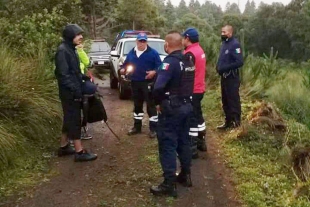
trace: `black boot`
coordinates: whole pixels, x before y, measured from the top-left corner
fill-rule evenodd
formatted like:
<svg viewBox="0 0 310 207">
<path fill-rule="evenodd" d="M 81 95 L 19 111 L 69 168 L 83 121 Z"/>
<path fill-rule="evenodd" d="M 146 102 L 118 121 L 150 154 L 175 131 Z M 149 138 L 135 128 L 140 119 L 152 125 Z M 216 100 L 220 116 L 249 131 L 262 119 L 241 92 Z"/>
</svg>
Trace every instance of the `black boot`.
<svg viewBox="0 0 310 207">
<path fill-rule="evenodd" d="M 190 136 L 191 146 L 192 155 L 192 159 L 197 159 L 199 157 L 197 147 L 197 137 L 195 136 Z"/>
<path fill-rule="evenodd" d="M 142 124 L 142 120 L 136 119 L 134 119 L 134 125 L 132 129 L 128 131 L 130 132 L 127 133 L 127 135 L 132 136 L 130 135 L 135 135 L 141 133 Z"/>
<path fill-rule="evenodd" d="M 233 124 L 229 121 L 225 121 L 225 123 L 221 125 L 217 126 L 217 129 L 221 130 L 225 130 L 231 127 L 232 125 Z"/>
<path fill-rule="evenodd" d="M 232 128 L 237 128 L 241 126 L 241 125 L 240 121 L 233 121 L 231 125 Z"/>
<path fill-rule="evenodd" d="M 141 133 L 141 128 L 139 129 L 135 127 L 134 127 L 130 130 L 128 130 L 130 131 L 126 134 L 130 136 L 132 135 L 135 135 Z"/>
<path fill-rule="evenodd" d="M 157 186 L 152 186 L 150 189 L 150 191 L 153 195 L 158 196 L 166 196 L 177 197 L 176 184 L 175 182 L 168 181 L 165 179 L 163 183 L 162 183 Z"/>
<path fill-rule="evenodd" d="M 185 171 L 181 170 L 180 174 L 177 177 L 177 182 L 181 184 L 185 187 L 192 187 L 191 174 L 190 172 L 186 173 Z"/>
<path fill-rule="evenodd" d="M 208 150 L 207 149 L 205 138 L 206 136 L 206 132 L 205 130 L 203 131 L 198 132 L 197 148 L 199 150 L 204 152 Z"/>
</svg>

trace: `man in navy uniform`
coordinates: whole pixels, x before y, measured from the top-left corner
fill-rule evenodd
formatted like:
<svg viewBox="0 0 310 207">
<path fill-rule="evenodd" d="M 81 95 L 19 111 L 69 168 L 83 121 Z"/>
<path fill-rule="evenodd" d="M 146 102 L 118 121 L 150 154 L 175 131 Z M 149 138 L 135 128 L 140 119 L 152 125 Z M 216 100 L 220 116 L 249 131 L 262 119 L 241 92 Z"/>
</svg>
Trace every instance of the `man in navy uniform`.
<svg viewBox="0 0 310 207">
<path fill-rule="evenodd" d="M 222 42 L 220 53 L 217 65 L 217 70 L 221 78 L 222 105 L 225 115 L 225 123 L 217 127 L 219 129 L 226 129 L 232 127 L 234 128 L 240 126 L 241 122 L 241 107 L 239 91 L 240 83 L 239 68 L 243 66 L 243 58 L 241 50 L 240 44 L 237 39 L 233 35 L 233 28 L 231 25 L 227 25 L 222 28 L 221 34 Z"/>
<path fill-rule="evenodd" d="M 149 135 L 151 139 L 156 137 L 156 127 L 158 118 L 154 102 L 150 92 L 152 83 L 156 75 L 156 71 L 162 62 L 158 53 L 155 49 L 154 49 L 147 45 L 148 36 L 144 33 L 137 34 L 136 47 L 131 50 L 127 56 L 121 70 L 121 74 L 125 74 L 127 66 L 130 65 L 134 67 L 133 71 L 130 75 L 131 83 L 134 105 L 134 125 L 132 129 L 128 132 L 128 135 L 133 135 L 141 133 L 142 124 L 142 120 L 144 115 L 143 110 L 143 102 L 146 101 L 147 107 L 147 112 L 149 116 L 149 125 L 150 131 Z"/>
<path fill-rule="evenodd" d="M 193 109 L 191 102 L 191 97 L 193 93 L 195 70 L 194 64 L 182 54 L 182 37 L 180 33 L 176 32 L 169 32 L 165 39 L 165 50 L 169 55 L 165 58 L 161 67 L 158 72 L 158 76 L 155 83 L 153 94 L 159 117 L 157 132 L 160 162 L 163 170 L 164 180 L 160 185 L 151 187 L 150 192 L 155 195 L 166 195 L 175 197 L 177 196 L 176 187 L 176 181 L 188 187 L 192 186 L 190 175 L 191 159 L 191 146 L 189 136 L 189 122 Z M 177 163 L 176 164 L 177 153 L 180 160 L 181 166 L 181 173 L 176 177 Z"/>
</svg>

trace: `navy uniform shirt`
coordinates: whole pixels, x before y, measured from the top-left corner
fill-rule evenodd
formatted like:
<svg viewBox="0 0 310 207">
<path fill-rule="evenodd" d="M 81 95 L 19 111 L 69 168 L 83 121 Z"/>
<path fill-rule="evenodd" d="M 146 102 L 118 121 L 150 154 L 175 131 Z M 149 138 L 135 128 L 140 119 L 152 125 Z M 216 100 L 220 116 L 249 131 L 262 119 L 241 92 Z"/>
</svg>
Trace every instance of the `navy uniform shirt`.
<svg viewBox="0 0 310 207">
<path fill-rule="evenodd" d="M 122 67 L 125 68 L 128 64 L 132 64 L 134 66 L 134 70 L 132 74 L 130 75 L 130 79 L 133 81 L 143 81 L 147 80 L 145 78 L 147 74 L 146 72 L 152 70 L 157 70 L 158 68 L 161 64 L 162 63 L 159 55 L 157 51 L 150 47 L 148 45 L 146 51 L 143 52 L 140 57 L 137 57 L 136 52 L 134 47 L 128 54 L 124 63 Z"/>
<path fill-rule="evenodd" d="M 172 88 L 173 87 L 178 87 L 180 80 L 182 72 L 181 69 L 181 62 L 183 55 L 181 50 L 178 50 L 171 53 L 167 56 L 165 58 L 161 66 L 158 71 L 158 75 L 154 86 L 153 93 L 156 106 L 157 105 L 159 105 L 166 97 L 165 93 L 170 91 L 168 90 Z"/>
<path fill-rule="evenodd" d="M 230 76 L 234 74 L 239 74 L 234 72 L 238 69 L 243 66 L 243 58 L 241 50 L 240 43 L 233 37 L 232 37 L 223 42 L 221 48 L 217 66 L 218 73 L 222 76 L 224 75 L 222 74 L 227 74 Z"/>
</svg>

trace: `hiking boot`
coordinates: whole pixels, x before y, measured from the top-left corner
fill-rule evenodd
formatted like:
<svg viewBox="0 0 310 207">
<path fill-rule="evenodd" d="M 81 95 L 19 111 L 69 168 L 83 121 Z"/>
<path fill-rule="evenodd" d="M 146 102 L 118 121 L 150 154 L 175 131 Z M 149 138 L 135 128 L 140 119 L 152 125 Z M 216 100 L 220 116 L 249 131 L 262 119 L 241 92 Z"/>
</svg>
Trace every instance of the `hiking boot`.
<svg viewBox="0 0 310 207">
<path fill-rule="evenodd" d="M 155 131 L 150 131 L 149 134 L 149 136 L 151 139 L 156 138 L 157 134 Z"/>
<path fill-rule="evenodd" d="M 177 197 L 176 184 L 173 182 L 167 182 L 165 179 L 165 181 L 157 186 L 152 186 L 150 189 L 150 191 L 153 195 L 158 196 L 166 196 Z"/>
<path fill-rule="evenodd" d="M 181 184 L 185 187 L 192 187 L 191 174 L 189 173 L 185 173 L 181 170 L 180 174 L 177 177 L 177 182 Z"/>
<path fill-rule="evenodd" d="M 97 155 L 92 153 L 88 153 L 86 150 L 82 150 L 81 154 L 80 152 L 76 152 L 75 154 L 75 158 L 74 160 L 75 162 L 79 162 L 90 161 L 95 160 L 97 159 Z"/>
<path fill-rule="evenodd" d="M 225 130 L 231 127 L 232 126 L 231 122 L 225 122 L 224 124 L 217 126 L 217 129 L 221 130 Z"/>
<path fill-rule="evenodd" d="M 68 155 L 73 155 L 75 152 L 75 148 L 72 146 L 71 145 L 69 142 L 65 147 L 60 147 L 58 150 L 58 156 L 60 157 Z"/>
<path fill-rule="evenodd" d="M 140 134 L 141 133 L 141 129 L 138 129 L 134 127 L 134 128 L 131 129 L 131 130 L 126 134 L 130 136 L 133 135 Z"/>
</svg>

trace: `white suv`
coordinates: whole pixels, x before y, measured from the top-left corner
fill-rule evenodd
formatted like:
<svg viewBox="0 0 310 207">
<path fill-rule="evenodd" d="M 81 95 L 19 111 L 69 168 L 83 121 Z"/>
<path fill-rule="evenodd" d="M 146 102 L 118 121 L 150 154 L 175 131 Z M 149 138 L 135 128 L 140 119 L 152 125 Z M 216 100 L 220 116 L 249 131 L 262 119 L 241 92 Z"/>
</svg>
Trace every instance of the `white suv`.
<svg viewBox="0 0 310 207">
<path fill-rule="evenodd" d="M 111 65 L 110 70 L 110 87 L 113 89 L 119 89 L 119 95 L 120 99 L 127 99 L 131 96 L 131 91 L 130 82 L 125 75 L 120 75 L 119 71 L 121 66 L 124 62 L 128 53 L 136 46 L 136 38 L 130 38 L 132 37 L 128 38 L 123 38 L 119 40 L 115 48 L 115 50 L 110 52 L 110 61 Z M 153 37 L 160 37 L 156 35 L 148 35 L 148 45 L 159 53 L 161 60 L 163 60 L 167 55 L 165 51 L 164 50 L 164 42 L 166 42 L 162 39 L 156 38 Z"/>
</svg>

